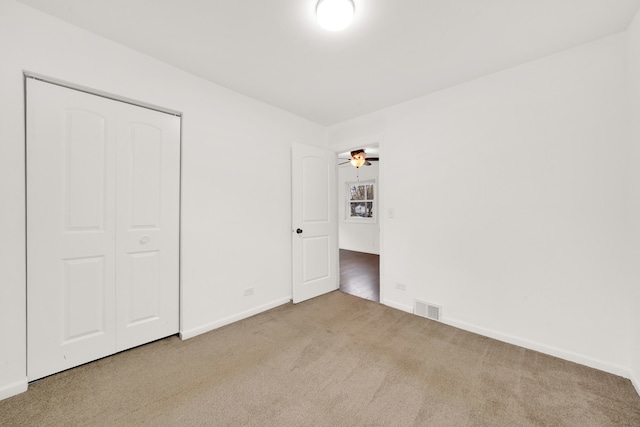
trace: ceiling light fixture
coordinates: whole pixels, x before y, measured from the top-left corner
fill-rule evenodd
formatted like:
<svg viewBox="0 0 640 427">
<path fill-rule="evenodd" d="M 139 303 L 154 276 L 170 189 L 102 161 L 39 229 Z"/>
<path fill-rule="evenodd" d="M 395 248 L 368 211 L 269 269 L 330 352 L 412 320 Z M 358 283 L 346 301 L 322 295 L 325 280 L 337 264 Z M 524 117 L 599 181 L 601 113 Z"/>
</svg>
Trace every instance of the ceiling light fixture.
<svg viewBox="0 0 640 427">
<path fill-rule="evenodd" d="M 365 152 L 362 150 L 358 150 L 351 152 L 352 158 L 351 157 L 350 162 L 355 168 L 359 168 L 365 164 L 366 160 L 365 156 Z"/>
<path fill-rule="evenodd" d="M 355 9 L 353 0 L 319 0 L 316 7 L 316 12 L 318 23 L 325 29 L 329 31 L 339 31 L 349 26 L 353 18 Z"/>
</svg>

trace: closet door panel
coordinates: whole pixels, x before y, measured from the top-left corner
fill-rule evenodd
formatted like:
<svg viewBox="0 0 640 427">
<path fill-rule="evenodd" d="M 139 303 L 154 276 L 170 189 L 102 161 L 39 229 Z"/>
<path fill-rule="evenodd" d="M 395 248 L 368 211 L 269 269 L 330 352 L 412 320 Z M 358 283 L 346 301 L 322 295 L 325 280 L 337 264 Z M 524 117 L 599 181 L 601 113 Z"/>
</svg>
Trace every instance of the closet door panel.
<svg viewBox="0 0 640 427">
<path fill-rule="evenodd" d="M 180 150 L 179 143 L 180 121 L 178 117 L 152 111 L 136 109 L 127 113 L 123 119 L 118 144 L 118 167 L 117 190 L 119 197 L 117 216 L 117 260 L 118 266 L 117 295 L 118 349 L 129 348 L 153 340 L 177 333 L 179 328 L 179 261 L 179 158 Z"/>
<path fill-rule="evenodd" d="M 27 90 L 27 254 L 28 378 L 34 380 L 115 352 L 115 210 L 108 207 L 115 205 L 115 143 L 107 129 L 114 118 L 107 100 L 39 81 L 29 79 Z"/>
</svg>

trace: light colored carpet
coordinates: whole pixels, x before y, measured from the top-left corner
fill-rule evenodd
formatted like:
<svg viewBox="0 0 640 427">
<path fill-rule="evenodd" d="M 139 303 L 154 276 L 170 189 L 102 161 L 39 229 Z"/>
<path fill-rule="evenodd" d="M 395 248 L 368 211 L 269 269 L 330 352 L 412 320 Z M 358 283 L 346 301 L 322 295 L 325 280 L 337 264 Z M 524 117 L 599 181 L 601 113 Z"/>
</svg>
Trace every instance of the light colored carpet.
<svg viewBox="0 0 640 427">
<path fill-rule="evenodd" d="M 289 304 L 183 342 L 174 336 L 49 377 L 30 385 L 28 392 L 0 402 L 0 426 L 180 425 L 247 426 L 623 426 L 640 426 L 640 399 L 629 380 L 467 332 L 339 292 L 334 292 L 297 305 Z"/>
</svg>

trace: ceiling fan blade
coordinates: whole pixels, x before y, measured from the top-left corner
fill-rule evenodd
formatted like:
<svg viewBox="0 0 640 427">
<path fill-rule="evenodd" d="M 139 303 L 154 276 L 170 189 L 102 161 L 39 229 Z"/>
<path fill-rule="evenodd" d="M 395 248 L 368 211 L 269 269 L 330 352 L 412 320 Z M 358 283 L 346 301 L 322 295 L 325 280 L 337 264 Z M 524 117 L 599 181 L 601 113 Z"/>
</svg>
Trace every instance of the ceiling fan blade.
<svg viewBox="0 0 640 427">
<path fill-rule="evenodd" d="M 369 161 L 379 161 L 379 158 L 377 157 L 367 157 L 366 160 Z"/>
<path fill-rule="evenodd" d="M 345 161 L 347 162 L 339 163 L 337 164 L 339 165 L 349 164 L 351 162 L 349 161 Z"/>
</svg>

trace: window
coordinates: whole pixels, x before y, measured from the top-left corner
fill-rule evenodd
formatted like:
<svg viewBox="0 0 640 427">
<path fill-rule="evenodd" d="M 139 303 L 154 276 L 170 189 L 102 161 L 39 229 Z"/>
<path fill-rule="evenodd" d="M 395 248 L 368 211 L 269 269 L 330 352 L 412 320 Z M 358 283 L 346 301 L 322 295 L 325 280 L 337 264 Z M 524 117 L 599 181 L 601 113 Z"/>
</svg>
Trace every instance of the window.
<svg viewBox="0 0 640 427">
<path fill-rule="evenodd" d="M 375 203 L 374 197 L 375 189 L 375 181 L 367 181 L 369 182 L 347 183 L 347 220 L 359 220 L 374 221 L 375 219 L 374 211 Z"/>
</svg>

